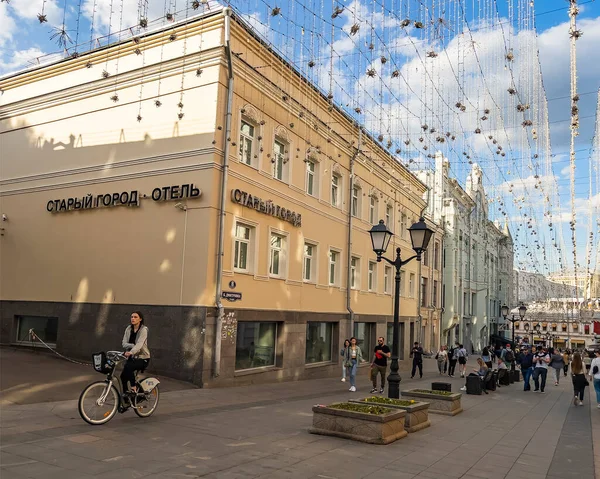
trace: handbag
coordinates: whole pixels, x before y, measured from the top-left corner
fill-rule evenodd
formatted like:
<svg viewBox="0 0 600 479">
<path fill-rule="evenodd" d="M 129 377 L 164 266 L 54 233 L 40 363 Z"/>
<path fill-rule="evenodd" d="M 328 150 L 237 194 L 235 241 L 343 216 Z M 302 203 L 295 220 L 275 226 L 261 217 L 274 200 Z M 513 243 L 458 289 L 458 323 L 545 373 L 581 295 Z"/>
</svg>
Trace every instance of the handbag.
<svg viewBox="0 0 600 479">
<path fill-rule="evenodd" d="M 435 360 L 439 359 L 439 353 L 436 353 L 435 359 L 437 359 Z"/>
</svg>

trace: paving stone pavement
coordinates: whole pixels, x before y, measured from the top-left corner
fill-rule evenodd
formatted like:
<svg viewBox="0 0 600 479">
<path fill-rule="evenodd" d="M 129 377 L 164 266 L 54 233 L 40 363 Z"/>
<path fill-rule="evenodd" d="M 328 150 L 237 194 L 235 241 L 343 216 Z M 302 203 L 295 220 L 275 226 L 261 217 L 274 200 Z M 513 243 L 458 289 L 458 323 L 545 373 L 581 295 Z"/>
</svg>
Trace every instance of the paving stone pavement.
<svg viewBox="0 0 600 479">
<path fill-rule="evenodd" d="M 453 417 L 430 415 L 432 426 L 387 446 L 369 445 L 346 440 L 308 434 L 312 420 L 311 405 L 327 403 L 368 395 L 367 369 L 361 369 L 357 393 L 348 393 L 348 384 L 335 379 L 325 379 L 223 389 L 193 389 L 164 393 L 155 416 L 143 420 L 130 412 L 117 416 L 105 426 L 89 426 L 78 417 L 76 400 L 22 405 L 2 404 L 0 411 L 0 475 L 2 479 L 45 478 L 75 479 L 182 478 L 341 479 L 508 478 L 514 479 L 563 478 L 600 479 L 600 411 L 586 390 L 585 407 L 573 407 L 571 381 L 565 381 L 559 386 L 548 385 L 546 394 L 522 391 L 523 382 L 480 396 L 463 395 L 463 413 Z M 425 360 L 425 377 L 421 380 L 404 379 L 400 388 L 427 387 L 439 378 L 433 360 Z M 464 384 L 464 380 L 447 378 L 455 392 Z"/>
</svg>

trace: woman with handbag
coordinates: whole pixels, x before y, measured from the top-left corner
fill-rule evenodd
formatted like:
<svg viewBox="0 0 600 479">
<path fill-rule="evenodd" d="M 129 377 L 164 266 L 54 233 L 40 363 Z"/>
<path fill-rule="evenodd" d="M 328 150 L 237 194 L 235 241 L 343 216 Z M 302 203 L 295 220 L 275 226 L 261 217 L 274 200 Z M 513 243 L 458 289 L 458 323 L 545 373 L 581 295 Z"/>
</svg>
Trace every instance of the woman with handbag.
<svg viewBox="0 0 600 479">
<path fill-rule="evenodd" d="M 343 358 L 342 361 L 342 377 L 341 382 L 345 382 L 346 380 L 347 372 L 347 368 L 345 358 L 347 349 L 350 347 L 350 340 L 347 339 L 344 341 L 344 345 L 340 352 L 341 357 Z"/>
<path fill-rule="evenodd" d="M 571 367 L 572 378 L 573 382 L 574 394 L 574 405 L 583 406 L 583 400 L 585 387 L 590 385 L 585 376 L 585 369 L 581 357 L 580 353 L 575 353 L 572 360 Z"/>
<path fill-rule="evenodd" d="M 349 370 L 350 380 L 351 386 L 349 391 L 356 392 L 356 377 L 358 369 L 358 366 L 363 360 L 362 352 L 360 348 L 357 344 L 357 341 L 355 337 L 350 338 L 350 346 L 346 350 L 346 355 L 344 363 Z"/>
</svg>

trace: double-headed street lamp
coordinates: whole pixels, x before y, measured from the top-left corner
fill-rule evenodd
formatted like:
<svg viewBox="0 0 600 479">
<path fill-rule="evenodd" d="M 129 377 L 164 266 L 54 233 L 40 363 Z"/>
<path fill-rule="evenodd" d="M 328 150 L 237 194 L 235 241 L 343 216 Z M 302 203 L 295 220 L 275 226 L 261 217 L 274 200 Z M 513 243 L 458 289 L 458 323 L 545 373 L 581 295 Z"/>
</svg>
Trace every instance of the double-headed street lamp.
<svg viewBox="0 0 600 479">
<path fill-rule="evenodd" d="M 399 368 L 398 362 L 399 352 L 399 312 L 400 290 L 400 276 L 401 268 L 415 258 L 420 262 L 422 253 L 426 250 L 429 242 L 433 234 L 433 230 L 428 227 L 422 216 L 419 221 L 411 226 L 408 230 L 411 238 L 412 248 L 417 254 L 405 260 L 401 260 L 401 252 L 400 248 L 396 248 L 396 257 L 394 261 L 382 256 L 386 251 L 393 233 L 388 230 L 382 219 L 378 224 L 373 226 L 369 232 L 371 237 L 372 247 L 377 256 L 377 262 L 381 262 L 382 258 L 396 269 L 395 282 L 393 338 L 390 372 L 388 379 L 388 397 L 397 399 L 401 396 L 399 387 L 401 378 L 398 372 Z"/>
<path fill-rule="evenodd" d="M 512 336 L 511 338 L 513 343 L 516 347 L 515 340 L 515 322 L 519 320 L 523 321 L 526 313 L 527 309 L 522 302 L 518 309 L 519 313 L 519 317 L 515 317 L 512 313 L 512 317 L 508 319 L 512 324 Z M 508 313 L 509 309 L 505 304 L 501 308 L 501 313 L 505 320 L 507 320 Z"/>
</svg>

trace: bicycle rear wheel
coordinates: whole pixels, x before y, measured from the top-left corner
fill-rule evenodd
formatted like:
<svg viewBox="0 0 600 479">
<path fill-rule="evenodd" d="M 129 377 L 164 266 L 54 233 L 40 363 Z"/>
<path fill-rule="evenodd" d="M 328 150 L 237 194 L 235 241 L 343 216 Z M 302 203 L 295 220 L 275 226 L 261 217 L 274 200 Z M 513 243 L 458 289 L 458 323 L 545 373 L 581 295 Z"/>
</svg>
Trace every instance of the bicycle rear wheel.
<svg viewBox="0 0 600 479">
<path fill-rule="evenodd" d="M 87 386 L 80 395 L 78 406 L 79 413 L 83 420 L 92 425 L 99 425 L 107 423 L 117 413 L 119 402 L 119 395 L 114 385 L 103 381 L 98 381 Z M 107 387 L 111 387 L 105 399 L 101 400 L 105 392 Z"/>
<path fill-rule="evenodd" d="M 152 415 L 156 409 L 158 405 L 160 394 L 158 384 L 150 393 L 146 393 L 142 396 L 143 395 L 138 394 L 135 399 L 134 410 L 138 416 L 143 418 L 148 417 Z"/>
</svg>

